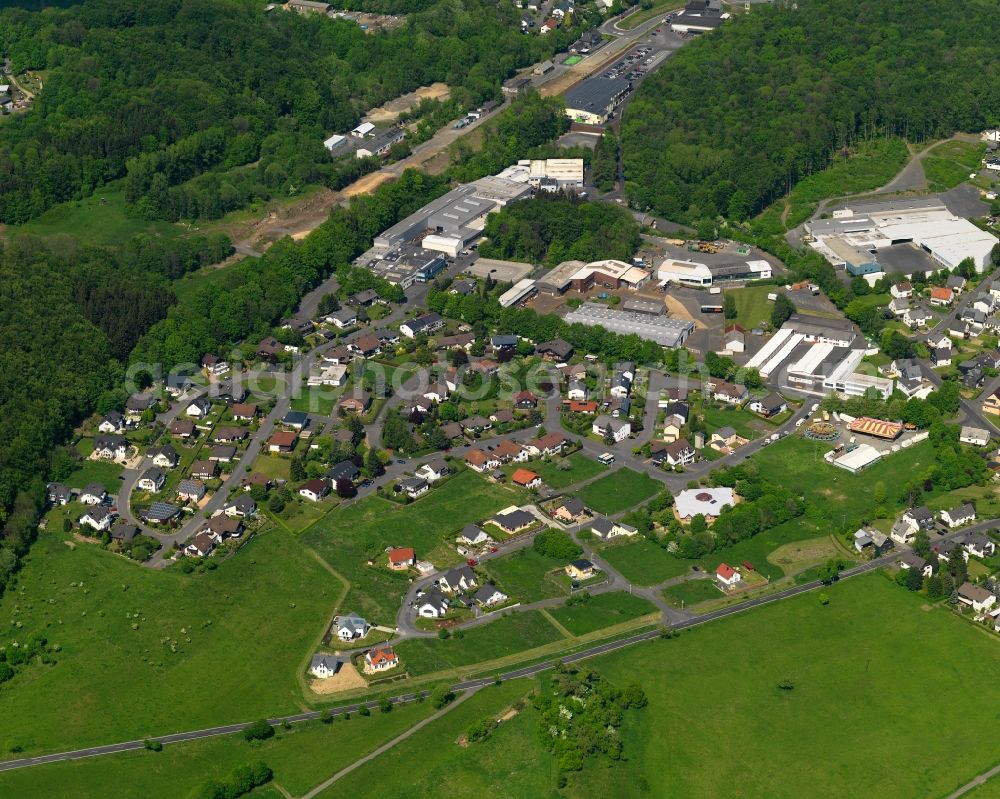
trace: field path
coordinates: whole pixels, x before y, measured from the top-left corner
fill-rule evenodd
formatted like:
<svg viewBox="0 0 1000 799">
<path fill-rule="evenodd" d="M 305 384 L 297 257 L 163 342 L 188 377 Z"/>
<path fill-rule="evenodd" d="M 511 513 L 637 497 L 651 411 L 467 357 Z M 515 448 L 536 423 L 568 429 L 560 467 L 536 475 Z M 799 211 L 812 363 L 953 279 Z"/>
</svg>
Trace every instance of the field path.
<svg viewBox="0 0 1000 799">
<path fill-rule="evenodd" d="M 464 692 L 457 698 L 427 718 L 419 722 L 390 741 L 342 769 L 304 795 L 299 799 L 313 799 L 339 780 L 407 739 L 429 724 L 446 714 L 452 709 L 477 693 L 479 689 L 475 688 Z"/>
<path fill-rule="evenodd" d="M 1000 764 L 977 776 L 946 797 L 946 799 L 956 799 L 983 785 L 992 778 L 1000 774 Z"/>
</svg>

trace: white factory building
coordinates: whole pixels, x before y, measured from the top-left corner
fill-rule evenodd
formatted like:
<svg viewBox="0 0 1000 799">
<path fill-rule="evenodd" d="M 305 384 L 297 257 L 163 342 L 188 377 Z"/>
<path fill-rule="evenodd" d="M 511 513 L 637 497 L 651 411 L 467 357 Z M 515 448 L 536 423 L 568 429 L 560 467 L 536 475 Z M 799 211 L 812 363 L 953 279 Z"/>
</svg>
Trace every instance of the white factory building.
<svg viewBox="0 0 1000 799">
<path fill-rule="evenodd" d="M 657 268 L 657 277 L 661 285 L 672 283 L 690 286 L 704 287 L 726 282 L 746 281 L 771 278 L 772 274 L 771 264 L 765 260 L 759 259 L 709 264 L 672 258 L 666 258 Z"/>
<path fill-rule="evenodd" d="M 845 396 L 861 396 L 873 388 L 885 399 L 893 392 L 894 381 L 888 378 L 857 372 L 865 355 L 865 347 L 851 347 L 857 336 L 852 326 L 832 323 L 825 319 L 814 322 L 807 317 L 796 315 L 782 326 L 746 364 L 747 368 L 757 369 L 765 379 L 804 392 L 820 395 L 835 392 Z"/>
<path fill-rule="evenodd" d="M 523 159 L 494 176 L 498 179 L 519 183 L 527 183 L 536 189 L 556 191 L 566 188 L 578 188 L 584 185 L 584 162 L 582 158 L 551 158 L 547 159 Z"/>
<path fill-rule="evenodd" d="M 835 210 L 830 219 L 815 219 L 806 223 L 805 229 L 813 238 L 812 246 L 836 266 L 845 266 L 855 274 L 862 274 L 862 265 L 877 264 L 884 272 L 927 273 L 941 268 L 954 269 L 966 258 L 972 258 L 977 271 L 982 272 L 990 262 L 991 252 L 1000 239 L 952 212 L 936 198 L 919 198 L 911 200 L 895 200 L 864 203 Z"/>
</svg>

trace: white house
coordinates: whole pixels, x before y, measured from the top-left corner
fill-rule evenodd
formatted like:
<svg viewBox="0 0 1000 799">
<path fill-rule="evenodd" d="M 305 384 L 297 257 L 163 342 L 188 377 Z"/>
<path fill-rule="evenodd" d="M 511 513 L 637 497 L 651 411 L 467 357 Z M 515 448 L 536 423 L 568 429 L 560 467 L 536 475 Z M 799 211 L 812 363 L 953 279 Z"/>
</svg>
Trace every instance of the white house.
<svg viewBox="0 0 1000 799">
<path fill-rule="evenodd" d="M 725 563 L 721 563 L 716 570 L 716 578 L 720 585 L 726 590 L 730 590 L 737 586 L 742 581 L 742 577 L 739 571 Z"/>
<path fill-rule="evenodd" d="M 210 412 L 211 408 L 211 404 L 209 400 L 203 397 L 199 397 L 192 401 L 185 410 L 186 415 L 193 418 L 205 418 Z"/>
<path fill-rule="evenodd" d="M 479 546 L 487 544 L 492 540 L 486 532 L 476 525 L 472 524 L 467 524 L 456 539 L 457 543 L 469 546 Z"/>
<path fill-rule="evenodd" d="M 468 590 L 477 586 L 478 582 L 475 574 L 471 568 L 467 565 L 463 565 L 452 569 L 445 573 L 439 580 L 439 586 L 441 590 L 450 593 L 455 593 Z"/>
<path fill-rule="evenodd" d="M 592 432 L 596 435 L 605 436 L 609 430 L 615 442 L 621 442 L 630 436 L 631 432 L 631 426 L 629 420 L 617 419 L 605 414 L 597 417 L 594 421 L 592 427 Z"/>
<path fill-rule="evenodd" d="M 320 679 L 324 679 L 335 676 L 338 672 L 342 664 L 340 660 L 333 656 L 321 654 L 315 654 L 312 659 L 309 670 L 311 675 Z"/>
<path fill-rule="evenodd" d="M 912 284 L 907 281 L 895 284 L 890 288 L 890 292 L 893 298 L 900 299 L 908 299 L 912 297 L 913 289 Z"/>
<path fill-rule="evenodd" d="M 508 596 L 498 589 L 492 583 L 487 583 L 474 594 L 473 599 L 479 604 L 486 607 L 490 607 L 498 605 L 508 600 Z"/>
<path fill-rule="evenodd" d="M 368 622 L 363 618 L 355 614 L 348 614 L 343 616 L 338 617 L 336 623 L 336 633 L 339 639 L 344 642 L 348 642 L 363 638 L 367 635 L 371 628 Z"/>
<path fill-rule="evenodd" d="M 577 380 L 572 380 L 568 385 L 567 397 L 571 400 L 576 401 L 584 401 L 587 399 L 588 393 L 586 385 L 583 381 Z"/>
<path fill-rule="evenodd" d="M 80 492 L 79 499 L 81 503 L 91 506 L 100 504 L 107 495 L 103 486 L 96 483 L 90 483 Z"/>
<path fill-rule="evenodd" d="M 639 533 L 637 528 L 624 523 L 610 520 L 602 517 L 597 517 L 591 522 L 590 529 L 593 534 L 599 538 L 605 540 L 609 540 L 621 536 L 632 537 Z"/>
<path fill-rule="evenodd" d="M 989 431 L 979 428 L 968 426 L 962 426 L 960 432 L 960 442 L 976 446 L 984 447 L 988 445 L 991 437 Z"/>
<path fill-rule="evenodd" d="M 980 533 L 976 533 L 969 536 L 964 542 L 963 547 L 967 553 L 976 557 L 983 558 L 992 557 L 996 552 L 996 547 L 992 540 L 985 535 Z"/>
<path fill-rule="evenodd" d="M 398 658 L 391 646 L 387 644 L 383 644 L 373 648 L 366 653 L 365 658 L 365 671 L 370 673 L 383 671 L 391 669 L 398 665 Z"/>
<path fill-rule="evenodd" d="M 145 471 L 138 481 L 137 484 L 140 489 L 145 491 L 154 492 L 159 491 L 163 486 L 167 477 L 160 468 L 152 467 Z"/>
<path fill-rule="evenodd" d="M 97 531 L 104 531 L 110 528 L 117 515 L 107 507 L 102 505 L 98 505 L 85 512 L 79 519 L 81 525 L 85 524 Z"/>
<path fill-rule="evenodd" d="M 940 517 L 943 523 L 950 528 L 958 527 L 973 522 L 976 518 L 976 514 L 974 506 L 970 503 L 964 503 L 958 507 L 940 512 Z"/>
<path fill-rule="evenodd" d="M 450 473 L 450 469 L 447 463 L 442 459 L 436 459 L 424 464 L 415 471 L 415 475 L 431 483 L 438 481 Z"/>
<path fill-rule="evenodd" d="M 109 434 L 120 433 L 124 430 L 125 424 L 124 416 L 119 411 L 111 411 L 106 415 L 98 426 L 98 430 L 102 433 Z"/>
<path fill-rule="evenodd" d="M 419 616 L 426 618 L 441 618 L 447 613 L 449 605 L 448 599 L 437 589 L 433 589 L 427 592 L 423 597 L 418 598 L 416 605 L 416 609 Z"/>
<path fill-rule="evenodd" d="M 959 602 L 972 607 L 975 612 L 980 613 L 986 612 L 996 603 L 997 597 L 991 592 L 981 586 L 974 585 L 966 582 L 957 590 Z"/>
</svg>

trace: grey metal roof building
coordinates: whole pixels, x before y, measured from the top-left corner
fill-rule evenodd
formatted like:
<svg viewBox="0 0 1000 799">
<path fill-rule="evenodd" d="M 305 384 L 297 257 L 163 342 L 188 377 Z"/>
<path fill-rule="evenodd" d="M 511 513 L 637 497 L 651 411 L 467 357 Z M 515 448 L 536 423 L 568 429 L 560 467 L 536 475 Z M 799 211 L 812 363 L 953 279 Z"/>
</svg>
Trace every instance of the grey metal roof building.
<svg viewBox="0 0 1000 799">
<path fill-rule="evenodd" d="M 572 118 L 592 117 L 602 123 L 606 121 L 614 109 L 631 89 L 631 82 L 625 78 L 607 78 L 602 76 L 586 79 L 565 93 L 566 113 Z"/>
<path fill-rule="evenodd" d="M 609 331 L 622 334 L 635 334 L 644 339 L 654 341 L 662 346 L 674 348 L 682 345 L 695 328 L 694 323 L 690 321 L 625 311 L 617 311 L 600 304 L 588 302 L 567 314 L 564 320 L 570 323 L 579 323 L 590 326 L 600 326 Z"/>
</svg>

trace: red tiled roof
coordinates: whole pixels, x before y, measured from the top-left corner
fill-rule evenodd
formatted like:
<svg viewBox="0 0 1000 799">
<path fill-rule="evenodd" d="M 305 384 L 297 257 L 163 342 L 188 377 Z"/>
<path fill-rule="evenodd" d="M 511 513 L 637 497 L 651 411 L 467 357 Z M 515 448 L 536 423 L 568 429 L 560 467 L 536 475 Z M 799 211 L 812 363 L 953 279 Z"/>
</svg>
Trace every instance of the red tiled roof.
<svg viewBox="0 0 1000 799">
<path fill-rule="evenodd" d="M 931 298 L 940 300 L 951 301 L 953 293 L 951 289 L 944 287 L 933 287 L 930 294 Z"/>
<path fill-rule="evenodd" d="M 278 431 L 273 434 L 269 440 L 269 445 L 291 447 L 297 439 L 297 433 L 290 431 Z"/>
<path fill-rule="evenodd" d="M 519 468 L 513 472 L 511 480 L 520 485 L 527 485 L 539 478 L 539 475 L 529 470 Z"/>
<path fill-rule="evenodd" d="M 721 563 L 716 570 L 716 574 L 723 579 L 728 580 L 732 578 L 736 574 L 736 570 L 732 567 L 725 563 Z"/>
<path fill-rule="evenodd" d="M 489 457 L 485 451 L 478 449 L 473 449 L 466 453 L 465 457 L 465 461 L 470 464 L 480 466 L 486 463 L 489 459 Z"/>
<path fill-rule="evenodd" d="M 392 549 L 389 553 L 389 563 L 403 563 L 413 560 L 415 556 L 415 550 L 411 547 Z"/>
</svg>

